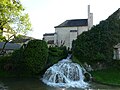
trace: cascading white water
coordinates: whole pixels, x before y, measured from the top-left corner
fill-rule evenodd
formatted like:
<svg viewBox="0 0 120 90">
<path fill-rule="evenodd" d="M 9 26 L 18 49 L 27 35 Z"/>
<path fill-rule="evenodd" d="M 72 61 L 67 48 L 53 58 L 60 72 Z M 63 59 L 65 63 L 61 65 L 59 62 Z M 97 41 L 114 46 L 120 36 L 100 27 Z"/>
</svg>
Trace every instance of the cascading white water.
<svg viewBox="0 0 120 90">
<path fill-rule="evenodd" d="M 83 71 L 82 67 L 76 63 L 72 63 L 72 61 L 70 59 L 70 54 L 67 58 L 60 61 L 56 64 L 55 64 L 49 68 L 47 70 L 43 76 L 42 80 L 45 84 L 56 87 L 64 87 L 69 88 L 67 87 L 80 88 L 84 88 L 88 87 L 89 84 L 85 82 L 84 83 L 84 78 Z"/>
</svg>

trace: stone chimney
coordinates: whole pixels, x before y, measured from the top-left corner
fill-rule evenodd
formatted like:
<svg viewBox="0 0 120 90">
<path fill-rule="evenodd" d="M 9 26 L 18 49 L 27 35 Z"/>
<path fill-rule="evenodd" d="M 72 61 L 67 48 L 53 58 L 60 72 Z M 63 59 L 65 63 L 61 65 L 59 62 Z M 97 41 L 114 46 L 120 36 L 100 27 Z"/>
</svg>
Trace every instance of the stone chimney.
<svg viewBox="0 0 120 90">
<path fill-rule="evenodd" d="M 93 13 L 90 12 L 90 5 L 88 5 L 88 30 L 90 30 L 92 28 L 93 24 Z"/>
</svg>

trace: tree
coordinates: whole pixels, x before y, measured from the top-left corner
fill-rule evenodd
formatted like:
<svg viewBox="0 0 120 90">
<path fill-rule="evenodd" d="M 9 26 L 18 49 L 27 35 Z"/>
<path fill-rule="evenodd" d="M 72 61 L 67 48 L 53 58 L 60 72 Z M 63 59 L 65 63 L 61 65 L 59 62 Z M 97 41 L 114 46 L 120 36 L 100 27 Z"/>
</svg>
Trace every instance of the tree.
<svg viewBox="0 0 120 90">
<path fill-rule="evenodd" d="M 90 30 L 82 33 L 82 34 L 78 36 L 76 40 L 73 42 L 73 46 L 72 51 L 73 49 L 73 55 L 81 62 L 86 62 L 91 63 L 96 62 L 94 63 L 103 61 L 106 62 L 110 62 L 113 58 L 113 46 L 119 43 L 120 43 L 120 17 L 119 19 L 120 13 L 120 9 L 117 10 L 117 11 L 110 16 L 105 21 L 101 21 L 100 24 L 99 24 L 95 26 Z"/>
<path fill-rule="evenodd" d="M 4 36 L 0 35 L 0 42 L 4 42 L 6 40 Z"/>
<path fill-rule="evenodd" d="M 45 41 L 41 40 L 30 40 L 32 41 L 28 41 L 30 42 L 28 43 L 26 48 L 24 50 L 24 59 L 26 63 L 27 67 L 29 70 L 30 71 L 35 74 L 37 74 L 41 72 L 43 70 L 44 70 L 45 67 L 47 62 L 48 54 L 48 50 L 47 43 Z"/>
<path fill-rule="evenodd" d="M 19 33 L 25 34 L 29 31 L 31 30 L 31 25 L 28 14 L 27 14 L 23 11 L 25 10 L 19 0 L 0 0 L 0 32 L 4 32 L 2 31 L 5 30 L 10 33 L 10 37 L 9 35 L 8 39 L 6 39 L 6 42 L 3 47 L 2 51 L 3 51 L 6 44 L 10 40 Z"/>
<path fill-rule="evenodd" d="M 19 33 L 24 33 L 24 35 L 27 31 L 31 30 L 31 23 L 30 23 L 28 14 L 27 14 L 23 11 L 25 10 L 19 0 L 1 0 L 0 3 L 0 28 L 1 30 L 6 29 L 12 33 L 14 34 Z"/>
</svg>

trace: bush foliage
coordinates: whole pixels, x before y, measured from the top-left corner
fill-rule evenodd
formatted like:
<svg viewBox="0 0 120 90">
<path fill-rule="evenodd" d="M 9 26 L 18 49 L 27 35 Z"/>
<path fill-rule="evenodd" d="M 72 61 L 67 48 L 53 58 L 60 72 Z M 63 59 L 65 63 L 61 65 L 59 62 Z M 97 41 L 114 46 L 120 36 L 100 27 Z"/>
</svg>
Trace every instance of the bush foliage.
<svg viewBox="0 0 120 90">
<path fill-rule="evenodd" d="M 114 13 L 104 21 L 101 21 L 100 24 L 97 25 L 92 28 L 91 30 L 84 32 L 80 35 L 79 35 L 75 41 L 73 41 L 73 46 L 72 51 L 73 49 L 73 55 L 81 62 L 86 62 L 90 63 L 97 62 L 105 61 L 107 62 L 113 59 L 113 46 L 119 43 L 120 43 L 120 19 L 119 14 L 120 16 L 120 10 L 118 10 Z"/>
<path fill-rule="evenodd" d="M 11 57 L 9 56 L 0 56 L 0 71 L 5 71 L 3 70 L 9 71 L 7 70 L 11 71 L 12 69 Z M 10 66 L 10 67 L 9 68 L 9 66 Z"/>
<path fill-rule="evenodd" d="M 29 70 L 34 73 L 38 73 L 43 70 L 46 65 L 47 60 L 48 56 L 48 48 L 46 42 L 41 40 L 34 40 L 30 41 L 27 45 L 27 46 L 24 51 L 24 59 L 26 62 L 26 64 Z"/>
<path fill-rule="evenodd" d="M 21 48 L 20 49 L 13 52 L 11 58 L 12 56 L 13 69 L 13 71 L 19 74 L 19 73 L 23 73 L 26 72 L 24 73 L 28 72 L 28 71 L 26 67 L 26 62 L 24 58 L 24 50 L 25 49 Z"/>
<path fill-rule="evenodd" d="M 31 40 L 31 42 L 30 40 L 26 46 L 25 44 L 22 48 L 21 46 L 21 49 L 15 51 L 12 55 L 12 61 L 14 64 L 14 71 L 19 73 L 23 72 L 21 73 L 28 73 L 37 74 L 39 73 L 45 68 L 48 57 L 48 48 L 46 42 L 42 40 Z"/>
<path fill-rule="evenodd" d="M 11 71 L 17 75 L 18 76 L 26 74 L 26 75 L 30 75 L 43 74 L 45 70 L 51 66 L 52 65 L 56 63 L 60 60 L 67 57 L 68 53 L 67 48 L 63 46 L 59 47 L 55 46 L 57 47 L 49 47 L 48 49 L 47 44 L 45 41 L 41 40 L 33 40 L 29 41 L 27 45 L 23 45 L 20 49 L 13 52 L 11 56 L 7 57 L 3 56 L 5 57 L 0 57 L 0 71 L 3 70 L 1 71 L 6 71 L 4 67 L 7 66 L 11 66 L 6 68 L 8 68 L 12 67 L 11 70 L 7 70 L 10 71 Z"/>
<path fill-rule="evenodd" d="M 50 66 L 56 63 L 60 60 L 67 57 L 68 53 L 68 51 L 65 46 L 57 47 L 58 46 L 54 47 L 49 47 L 49 52 L 47 65 Z"/>
</svg>

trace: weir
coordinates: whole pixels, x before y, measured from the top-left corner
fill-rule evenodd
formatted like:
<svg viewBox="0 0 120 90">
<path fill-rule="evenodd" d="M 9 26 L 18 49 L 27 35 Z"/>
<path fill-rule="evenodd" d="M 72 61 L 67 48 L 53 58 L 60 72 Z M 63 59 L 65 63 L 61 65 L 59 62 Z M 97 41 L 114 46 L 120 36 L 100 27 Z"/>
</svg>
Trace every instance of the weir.
<svg viewBox="0 0 120 90">
<path fill-rule="evenodd" d="M 78 64 L 77 63 L 73 63 L 71 59 L 70 60 L 71 55 L 67 55 L 69 56 L 67 58 L 60 61 L 56 64 L 55 64 L 49 68 L 47 70 L 43 76 L 42 81 L 46 84 L 50 86 L 59 87 L 63 87 L 67 88 L 71 87 L 76 88 L 86 88 L 90 85 L 86 82 L 84 82 L 85 77 L 83 73 L 84 71 L 85 73 L 85 69 Z"/>
</svg>

